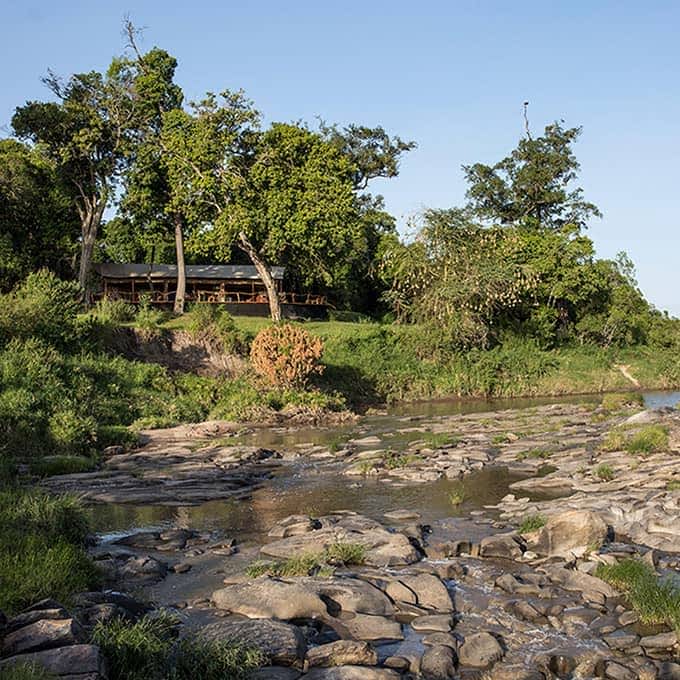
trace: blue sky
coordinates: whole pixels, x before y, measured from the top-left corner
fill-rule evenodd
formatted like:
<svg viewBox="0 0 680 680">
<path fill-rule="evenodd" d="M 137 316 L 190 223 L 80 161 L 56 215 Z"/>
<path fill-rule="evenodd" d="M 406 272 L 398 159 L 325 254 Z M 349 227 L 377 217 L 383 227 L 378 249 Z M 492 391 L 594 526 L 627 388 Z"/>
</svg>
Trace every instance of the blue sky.
<svg viewBox="0 0 680 680">
<path fill-rule="evenodd" d="M 0 57 L 4 73 L 0 95 L 0 131 L 7 132 L 14 107 L 30 99 L 48 95 L 39 80 L 49 67 L 61 74 L 106 67 L 111 57 L 122 50 L 121 22 L 126 13 L 145 30 L 142 47 L 162 46 L 179 59 L 178 80 L 191 99 L 208 90 L 244 88 L 268 120 L 313 120 L 317 115 L 329 122 L 377 124 L 420 145 L 404 159 L 399 178 L 374 185 L 403 227 L 409 216 L 426 206 L 449 207 L 463 201 L 465 188 L 460 167 L 462 163 L 494 162 L 512 149 L 522 131 L 521 102 L 528 100 L 533 131 L 556 119 L 585 128 L 575 151 L 582 165 L 581 182 L 586 194 L 605 214 L 589 228 L 600 256 L 611 257 L 623 249 L 635 260 L 641 287 L 655 306 L 680 316 L 679 205 L 680 119 L 680 43 L 677 39 L 680 13 L 679 2 L 527 2 L 517 1 L 454 2 L 319 2 L 213 1 L 41 2 L 0 0 L 0 15 L 4 26 Z"/>
</svg>

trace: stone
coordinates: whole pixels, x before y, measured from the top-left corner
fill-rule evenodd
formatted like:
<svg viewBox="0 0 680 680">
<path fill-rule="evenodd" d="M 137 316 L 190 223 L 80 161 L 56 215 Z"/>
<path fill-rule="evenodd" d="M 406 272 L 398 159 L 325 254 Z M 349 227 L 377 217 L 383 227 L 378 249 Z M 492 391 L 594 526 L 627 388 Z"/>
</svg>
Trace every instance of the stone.
<svg viewBox="0 0 680 680">
<path fill-rule="evenodd" d="M 639 680 L 639 675 L 629 668 L 619 663 L 610 660 L 605 667 L 605 677 L 611 680 Z"/>
<path fill-rule="evenodd" d="M 49 619 L 54 620 L 71 618 L 65 608 L 59 608 L 51 609 L 26 611 L 13 617 L 5 622 L 4 630 L 5 634 L 26 626 L 42 619 Z"/>
<path fill-rule="evenodd" d="M 457 657 L 455 651 L 449 646 L 439 645 L 435 645 L 426 650 L 421 659 L 421 673 L 425 680 L 452 680 L 457 677 L 456 672 L 456 667 Z"/>
<path fill-rule="evenodd" d="M 419 512 L 408 510 L 403 509 L 401 510 L 397 510 L 384 513 L 384 518 L 391 521 L 400 522 L 406 522 L 412 520 L 419 520 L 421 516 Z"/>
<path fill-rule="evenodd" d="M 289 620 L 293 619 L 316 618 L 325 619 L 328 615 L 326 605 L 315 591 L 298 583 L 284 581 L 267 577 L 262 577 L 252 581 L 229 585 L 212 593 L 212 601 L 217 608 L 226 610 L 252 618 Z"/>
<path fill-rule="evenodd" d="M 417 598 L 416 604 L 442 613 L 444 612 L 453 612 L 453 604 L 448 590 L 440 578 L 432 574 L 423 573 L 411 576 L 401 576 L 399 581 L 411 591 L 415 593 Z"/>
<path fill-rule="evenodd" d="M 381 668 L 371 668 L 364 666 L 348 666 L 350 665 L 331 668 L 314 668 L 308 673 L 304 675 L 304 680 L 399 680 L 401 676 L 399 673 L 393 670 Z"/>
<path fill-rule="evenodd" d="M 497 534 L 495 535 L 486 537 L 481 540 L 479 548 L 479 553 L 481 557 L 515 560 L 521 559 L 522 555 L 522 550 L 514 534 Z"/>
<path fill-rule="evenodd" d="M 269 666 L 252 671 L 249 676 L 249 680 L 297 680 L 301 675 L 300 671 L 292 668 Z"/>
<path fill-rule="evenodd" d="M 201 629 L 200 635 L 209 640 L 236 640 L 245 645 L 251 645 L 259 649 L 265 654 L 272 664 L 286 666 L 301 665 L 307 651 L 307 645 L 301 630 L 296 626 L 278 621 L 264 619 L 256 620 L 227 620 L 210 624 Z"/>
<path fill-rule="evenodd" d="M 441 645 L 448 646 L 454 649 L 458 649 L 458 642 L 454 635 L 450 633 L 438 632 L 427 634 L 422 640 L 423 644 L 431 646 Z"/>
<path fill-rule="evenodd" d="M 306 533 L 321 528 L 321 525 L 318 520 L 312 518 L 307 515 L 291 515 L 281 520 L 268 532 L 268 536 L 274 538 L 285 538 Z"/>
<path fill-rule="evenodd" d="M 327 667 L 347 665 L 374 666 L 378 663 L 378 656 L 375 650 L 366 642 L 350 640 L 340 640 L 308 649 L 306 660 L 310 667 L 320 666 Z"/>
<path fill-rule="evenodd" d="M 402 640 L 404 636 L 401 626 L 398 622 L 381 616 L 375 616 L 364 614 L 355 614 L 348 618 L 329 619 L 325 622 L 330 626 L 342 637 L 351 637 L 356 639 L 383 643 L 385 642 Z"/>
<path fill-rule="evenodd" d="M 552 557 L 563 557 L 570 558 L 575 555 L 580 556 L 587 550 L 597 549 L 602 546 L 608 536 L 608 526 L 598 514 L 587 510 L 568 510 L 557 515 L 550 517 L 540 531 L 535 544 L 531 546 L 537 554 Z"/>
<path fill-rule="evenodd" d="M 498 641 L 494 636 L 487 632 L 481 632 L 466 637 L 459 649 L 459 660 L 462 665 L 480 668 L 486 668 L 502 658 L 504 653 L 502 648 Z"/>
<path fill-rule="evenodd" d="M 641 647 L 645 649 L 670 649 L 674 647 L 678 644 L 678 635 L 674 632 L 668 632 L 655 635 L 642 637 L 639 642 Z"/>
<path fill-rule="evenodd" d="M 0 661 L 0 669 L 9 668 L 17 664 L 32 664 L 42 666 L 50 673 L 57 676 L 68 676 L 77 669 L 79 677 L 89 680 L 103 680 L 108 677 L 105 659 L 103 657 L 98 646 L 86 644 L 76 644 L 68 646 L 29 653 L 19 654 Z"/>
<path fill-rule="evenodd" d="M 18 629 L 6 635 L 2 643 L 2 651 L 5 656 L 76 644 L 84 641 L 84 634 L 79 624 L 72 618 L 65 619 L 41 619 Z"/>
<path fill-rule="evenodd" d="M 426 615 L 417 617 L 411 621 L 412 628 L 416 631 L 422 631 L 449 632 L 452 627 L 452 619 L 451 615 Z"/>
</svg>

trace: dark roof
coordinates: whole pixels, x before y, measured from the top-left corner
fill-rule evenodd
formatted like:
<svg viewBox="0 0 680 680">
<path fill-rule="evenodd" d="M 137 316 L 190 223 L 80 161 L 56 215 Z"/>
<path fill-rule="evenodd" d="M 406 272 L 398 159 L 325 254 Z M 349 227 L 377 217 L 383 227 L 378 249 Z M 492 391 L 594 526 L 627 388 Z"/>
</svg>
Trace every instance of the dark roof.
<svg viewBox="0 0 680 680">
<path fill-rule="evenodd" d="M 93 266 L 95 270 L 101 277 L 114 279 L 137 278 L 145 278 L 160 279 L 177 277 L 177 265 L 156 264 L 152 265 L 127 263 L 98 263 Z M 255 267 L 251 265 L 186 265 L 186 279 L 260 279 Z M 284 272 L 284 267 L 275 266 L 270 269 L 273 279 L 283 280 Z"/>
</svg>

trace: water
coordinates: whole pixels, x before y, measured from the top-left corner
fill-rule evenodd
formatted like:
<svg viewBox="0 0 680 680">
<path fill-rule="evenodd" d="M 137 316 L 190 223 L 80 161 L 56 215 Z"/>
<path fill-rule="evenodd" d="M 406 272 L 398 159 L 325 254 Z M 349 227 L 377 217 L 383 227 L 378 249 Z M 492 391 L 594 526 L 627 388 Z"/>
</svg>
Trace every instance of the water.
<svg viewBox="0 0 680 680">
<path fill-rule="evenodd" d="M 288 515 L 301 513 L 319 516 L 337 510 L 348 509 L 379 519 L 386 512 L 400 508 L 420 512 L 422 522 L 431 522 L 448 517 L 463 517 L 488 505 L 494 505 L 509 492 L 509 484 L 523 478 L 500 467 L 489 467 L 471 474 L 462 481 L 444 480 L 428 483 L 412 484 L 388 482 L 373 478 L 359 478 L 342 475 L 328 462 L 317 463 L 302 455 L 296 462 L 283 465 L 272 480 L 244 500 L 214 501 L 195 506 L 179 507 L 120 505 L 99 505 L 91 508 L 94 530 L 103 533 L 127 532 L 134 529 L 178 526 L 204 530 L 216 530 L 241 540 L 261 542 L 272 525 Z M 398 405 L 379 415 L 368 416 L 359 422 L 333 428 L 312 427 L 295 429 L 275 428 L 257 430 L 228 442 L 307 452 L 318 446 L 339 448 L 352 439 L 379 436 L 380 444 L 366 444 L 358 448 L 388 447 L 398 452 L 414 440 L 423 437 L 422 427 L 429 425 L 424 419 L 450 415 L 486 412 L 512 408 L 528 408 L 555 403 L 597 403 L 602 397 L 595 395 L 529 399 L 419 402 Z M 675 406 L 680 400 L 680 392 L 648 392 L 643 395 L 647 407 Z M 451 492 L 462 492 L 465 500 L 459 505 L 452 505 L 450 498 Z M 545 496 L 530 496 L 532 500 L 544 500 Z"/>
</svg>

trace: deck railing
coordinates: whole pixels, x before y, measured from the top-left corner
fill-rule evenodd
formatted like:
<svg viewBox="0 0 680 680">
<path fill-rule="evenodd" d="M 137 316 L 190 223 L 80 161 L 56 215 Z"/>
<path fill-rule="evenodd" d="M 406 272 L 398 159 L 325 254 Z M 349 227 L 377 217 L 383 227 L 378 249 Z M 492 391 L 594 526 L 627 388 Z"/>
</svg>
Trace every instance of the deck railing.
<svg viewBox="0 0 680 680">
<path fill-rule="evenodd" d="M 268 304 L 268 296 L 262 292 L 252 293 L 207 290 L 198 290 L 194 292 L 186 292 L 185 301 L 189 302 L 213 304 Z M 110 290 L 106 293 L 99 293 L 95 295 L 95 299 L 105 298 L 122 300 L 134 304 L 138 304 L 145 300 L 152 304 L 172 304 L 175 298 L 175 291 L 148 291 L 134 292 L 114 290 Z M 327 300 L 326 296 L 307 293 L 300 293 L 280 292 L 279 297 L 280 304 L 305 305 L 327 305 Z"/>
</svg>

